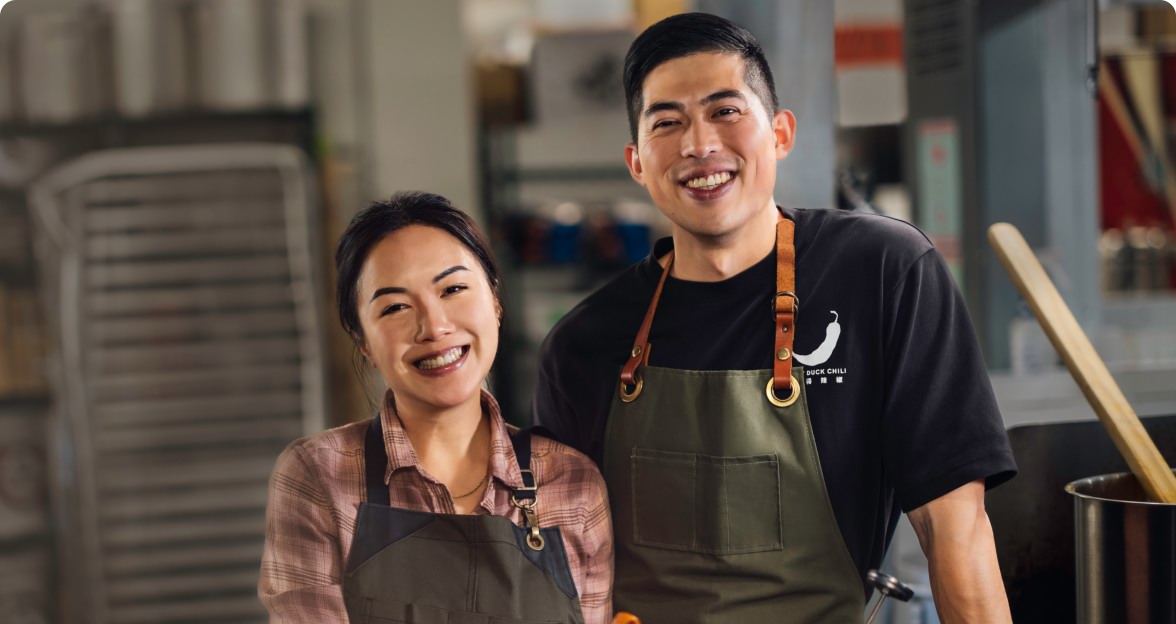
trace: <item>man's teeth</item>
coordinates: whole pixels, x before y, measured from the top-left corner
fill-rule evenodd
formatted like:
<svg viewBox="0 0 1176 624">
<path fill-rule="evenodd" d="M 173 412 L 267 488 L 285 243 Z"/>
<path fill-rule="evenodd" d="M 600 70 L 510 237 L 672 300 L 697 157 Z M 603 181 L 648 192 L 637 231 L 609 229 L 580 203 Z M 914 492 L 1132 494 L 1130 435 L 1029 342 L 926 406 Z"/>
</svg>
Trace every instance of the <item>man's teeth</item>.
<svg viewBox="0 0 1176 624">
<path fill-rule="evenodd" d="M 442 367 L 455 361 L 461 357 L 463 351 L 462 347 L 456 347 L 438 356 L 422 360 L 417 363 L 417 367 L 424 370 L 428 370 Z"/>
<path fill-rule="evenodd" d="M 685 185 L 691 188 L 709 190 L 725 183 L 731 179 L 731 175 L 728 171 L 715 174 L 711 174 L 707 176 L 695 178 L 688 181 Z"/>
</svg>

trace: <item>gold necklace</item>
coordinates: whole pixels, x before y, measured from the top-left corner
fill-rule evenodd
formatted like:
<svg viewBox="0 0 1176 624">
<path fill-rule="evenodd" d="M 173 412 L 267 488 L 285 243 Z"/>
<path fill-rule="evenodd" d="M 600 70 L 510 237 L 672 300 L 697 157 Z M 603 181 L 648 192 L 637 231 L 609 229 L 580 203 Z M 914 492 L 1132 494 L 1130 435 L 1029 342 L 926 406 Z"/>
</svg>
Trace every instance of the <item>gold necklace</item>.
<svg viewBox="0 0 1176 624">
<path fill-rule="evenodd" d="M 488 465 L 486 472 L 475 487 L 475 488 L 466 493 L 459 495 L 452 495 L 452 498 L 456 500 L 470 496 L 474 494 L 482 488 L 488 480 L 490 475 L 490 468 Z"/>
</svg>

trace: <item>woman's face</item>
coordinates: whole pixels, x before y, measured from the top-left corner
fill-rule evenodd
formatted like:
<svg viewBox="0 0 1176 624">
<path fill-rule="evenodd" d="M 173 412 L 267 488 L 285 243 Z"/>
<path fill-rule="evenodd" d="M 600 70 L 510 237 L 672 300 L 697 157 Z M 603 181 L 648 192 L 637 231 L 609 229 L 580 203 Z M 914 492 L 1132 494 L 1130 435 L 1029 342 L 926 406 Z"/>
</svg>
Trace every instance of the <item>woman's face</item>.
<svg viewBox="0 0 1176 624">
<path fill-rule="evenodd" d="M 500 308 L 486 275 L 475 255 L 453 236 L 437 228 L 413 224 L 389 235 L 371 249 L 358 279 L 357 304 L 364 337 L 360 350 L 377 368 L 396 397 L 398 408 L 435 411 L 478 401 L 481 381 L 488 375 L 497 351 Z"/>
</svg>

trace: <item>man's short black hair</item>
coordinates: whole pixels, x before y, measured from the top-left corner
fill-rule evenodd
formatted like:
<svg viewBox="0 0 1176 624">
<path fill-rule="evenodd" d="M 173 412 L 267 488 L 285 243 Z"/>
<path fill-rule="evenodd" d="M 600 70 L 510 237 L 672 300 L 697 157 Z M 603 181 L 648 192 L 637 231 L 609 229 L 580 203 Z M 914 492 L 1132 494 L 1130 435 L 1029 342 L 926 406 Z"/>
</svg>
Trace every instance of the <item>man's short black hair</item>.
<svg viewBox="0 0 1176 624">
<path fill-rule="evenodd" d="M 703 13 L 685 13 L 666 18 L 649 27 L 639 35 L 630 47 L 624 62 L 623 80 L 632 141 L 636 142 L 638 123 L 643 105 L 642 89 L 644 80 L 650 72 L 666 61 L 699 53 L 729 53 L 737 55 L 744 60 L 744 81 L 768 109 L 769 118 L 774 116 L 779 106 L 771 71 L 759 43 L 749 31 L 721 17 Z"/>
</svg>

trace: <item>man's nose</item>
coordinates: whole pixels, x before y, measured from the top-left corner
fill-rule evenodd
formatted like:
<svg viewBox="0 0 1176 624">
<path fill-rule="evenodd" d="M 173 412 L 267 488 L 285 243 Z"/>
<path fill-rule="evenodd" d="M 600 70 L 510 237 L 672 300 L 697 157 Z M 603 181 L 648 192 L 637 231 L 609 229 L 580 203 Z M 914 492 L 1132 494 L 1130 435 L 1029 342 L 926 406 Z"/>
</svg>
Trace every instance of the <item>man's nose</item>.
<svg viewBox="0 0 1176 624">
<path fill-rule="evenodd" d="M 721 141 L 713 125 L 704 121 L 691 124 L 687 131 L 683 133 L 682 144 L 682 157 L 703 158 L 721 150 Z"/>
</svg>

